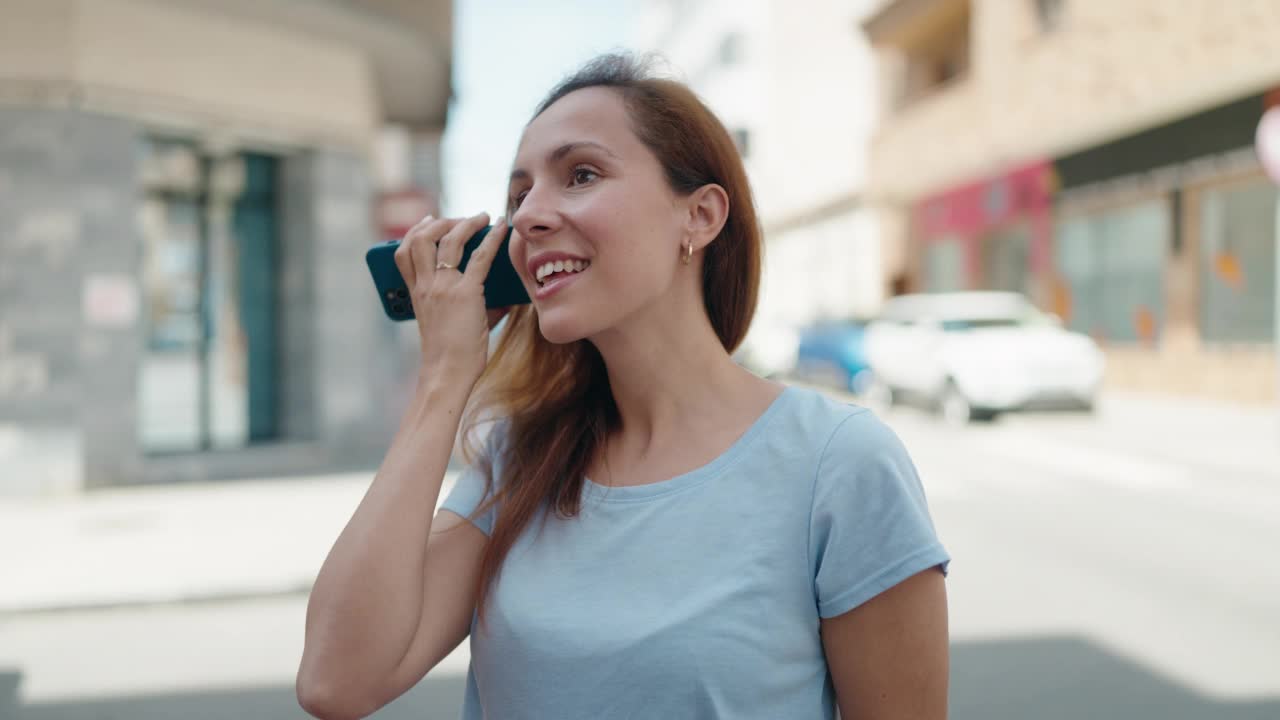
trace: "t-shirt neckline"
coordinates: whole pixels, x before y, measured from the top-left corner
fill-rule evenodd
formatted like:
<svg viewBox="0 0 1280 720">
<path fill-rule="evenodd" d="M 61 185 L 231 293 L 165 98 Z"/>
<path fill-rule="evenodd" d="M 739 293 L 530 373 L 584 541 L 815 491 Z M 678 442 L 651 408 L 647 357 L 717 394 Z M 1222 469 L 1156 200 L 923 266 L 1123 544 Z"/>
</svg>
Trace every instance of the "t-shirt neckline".
<svg viewBox="0 0 1280 720">
<path fill-rule="evenodd" d="M 785 401 L 794 391 L 793 386 L 786 386 L 765 410 L 729 448 L 705 465 L 671 478 L 641 485 L 615 486 L 601 485 L 584 476 L 584 498 L 608 502 L 634 502 L 643 501 L 683 490 L 701 483 L 722 473 L 738 460 L 764 431 L 767 426 L 780 411 Z"/>
</svg>

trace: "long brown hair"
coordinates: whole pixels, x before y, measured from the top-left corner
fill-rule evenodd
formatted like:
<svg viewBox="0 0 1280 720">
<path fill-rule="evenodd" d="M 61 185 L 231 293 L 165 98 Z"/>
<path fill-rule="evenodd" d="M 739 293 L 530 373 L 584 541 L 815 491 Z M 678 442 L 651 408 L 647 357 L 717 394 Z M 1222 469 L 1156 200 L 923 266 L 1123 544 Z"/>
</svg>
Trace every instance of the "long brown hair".
<svg viewBox="0 0 1280 720">
<path fill-rule="evenodd" d="M 472 518 L 496 508 L 495 522 L 483 553 L 477 598 L 482 620 L 487 596 L 511 547 L 543 507 L 565 518 L 578 515 L 586 469 L 620 422 L 602 356 L 587 339 L 557 346 L 543 338 L 532 306 L 515 308 L 472 397 L 464 424 L 464 452 L 468 459 L 482 463 L 489 493 Z M 719 184 L 729 196 L 729 214 L 721 233 L 704 250 L 702 281 L 705 310 L 725 350 L 732 353 L 744 338 L 755 310 L 761 266 L 762 243 L 750 187 L 739 155 L 725 127 L 686 85 L 652 75 L 647 64 L 628 55 L 613 54 L 596 58 L 552 90 L 534 114 L 535 118 L 568 93 L 593 86 L 616 90 L 624 101 L 634 133 L 657 156 L 672 190 L 683 197 L 708 184 Z M 478 450 L 478 427 L 496 418 L 502 418 L 501 477 L 494 479 L 494 468 Z"/>
</svg>

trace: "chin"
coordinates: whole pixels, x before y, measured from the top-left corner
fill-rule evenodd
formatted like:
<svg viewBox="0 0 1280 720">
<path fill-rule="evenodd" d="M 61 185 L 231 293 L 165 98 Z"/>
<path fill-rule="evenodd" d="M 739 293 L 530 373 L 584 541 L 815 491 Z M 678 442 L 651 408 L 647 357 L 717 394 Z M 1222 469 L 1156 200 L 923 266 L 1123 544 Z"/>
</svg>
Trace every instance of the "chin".
<svg viewBox="0 0 1280 720">
<path fill-rule="evenodd" d="M 557 345 L 570 343 L 586 338 L 589 333 L 578 322 L 574 322 L 572 318 L 562 317 L 556 317 L 559 313 L 554 312 L 547 315 L 539 314 L 538 319 L 540 332 L 547 341 Z"/>
</svg>

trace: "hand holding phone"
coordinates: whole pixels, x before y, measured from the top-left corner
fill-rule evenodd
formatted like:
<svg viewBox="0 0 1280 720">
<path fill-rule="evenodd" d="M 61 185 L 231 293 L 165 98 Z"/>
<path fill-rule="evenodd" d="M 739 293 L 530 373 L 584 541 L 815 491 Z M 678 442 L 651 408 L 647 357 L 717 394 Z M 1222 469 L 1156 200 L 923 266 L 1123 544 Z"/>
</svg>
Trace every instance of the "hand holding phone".
<svg viewBox="0 0 1280 720">
<path fill-rule="evenodd" d="M 395 262 L 395 254 L 403 241 L 397 240 L 373 246 L 366 253 L 366 261 L 383 308 L 388 317 L 396 321 L 405 321 L 415 318 L 408 287 Z M 510 259 L 509 246 L 511 231 L 508 227 L 488 273 L 484 280 L 485 308 L 502 308 L 529 303 L 530 299 Z M 458 266 L 459 271 L 464 272 L 472 254 L 480 245 L 492 226 L 486 226 L 472 235 L 464 245 L 462 259 Z"/>
<path fill-rule="evenodd" d="M 487 363 L 488 334 L 496 308 L 505 308 L 526 294 L 510 262 L 507 246 L 510 234 L 502 219 L 493 228 L 486 228 L 487 215 L 482 214 L 465 220 L 426 218 L 407 233 L 402 241 L 377 246 L 366 252 L 366 259 L 385 309 L 394 320 L 416 318 L 420 336 L 423 375 L 448 387 L 468 386 L 477 379 Z M 500 271 L 499 261 L 505 263 L 508 271 Z"/>
</svg>

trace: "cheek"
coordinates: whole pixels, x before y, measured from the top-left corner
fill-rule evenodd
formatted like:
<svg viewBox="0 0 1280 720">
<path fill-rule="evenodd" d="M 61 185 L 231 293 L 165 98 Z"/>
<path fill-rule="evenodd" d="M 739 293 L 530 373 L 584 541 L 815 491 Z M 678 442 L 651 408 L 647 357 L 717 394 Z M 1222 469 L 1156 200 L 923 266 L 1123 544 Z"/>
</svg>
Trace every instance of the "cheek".
<svg viewBox="0 0 1280 720">
<path fill-rule="evenodd" d="M 600 248 L 601 266 L 604 271 L 600 278 L 610 298 L 610 304 L 630 306 L 636 303 L 644 303 L 663 293 L 669 287 L 671 278 L 669 267 L 656 246 L 658 239 L 639 228 L 630 232 L 616 234 L 610 237 L 611 243 L 606 247 Z"/>
<path fill-rule="evenodd" d="M 518 232 L 513 231 L 508 244 L 508 255 L 519 276 L 524 279 L 526 263 L 526 245 L 522 238 Z"/>
</svg>

